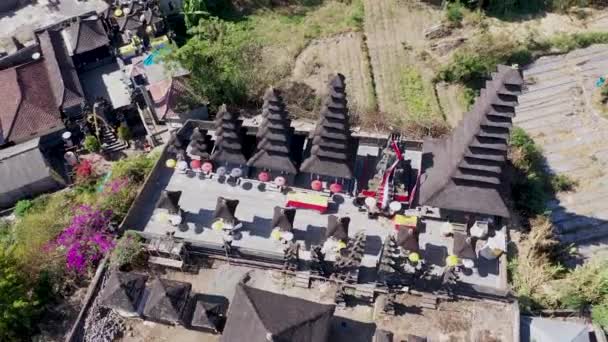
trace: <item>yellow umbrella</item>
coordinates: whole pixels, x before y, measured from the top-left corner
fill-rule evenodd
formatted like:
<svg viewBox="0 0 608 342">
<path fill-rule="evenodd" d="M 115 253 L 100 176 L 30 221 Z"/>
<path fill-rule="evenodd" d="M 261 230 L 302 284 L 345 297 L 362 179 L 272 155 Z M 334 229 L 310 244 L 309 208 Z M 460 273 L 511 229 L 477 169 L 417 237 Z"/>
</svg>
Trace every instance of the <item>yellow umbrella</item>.
<svg viewBox="0 0 608 342">
<path fill-rule="evenodd" d="M 420 261 L 420 259 L 421 259 L 419 254 L 415 252 L 413 252 L 408 255 L 409 262 L 416 263 Z"/>
<path fill-rule="evenodd" d="M 222 230 L 224 227 L 224 223 L 222 219 L 221 219 L 217 221 L 215 221 L 212 225 L 212 229 L 217 230 Z"/>
<path fill-rule="evenodd" d="M 278 241 L 279 239 L 280 241 L 281 236 L 281 232 L 277 229 L 276 229 L 271 232 L 271 238 L 272 238 Z"/>
<path fill-rule="evenodd" d="M 446 263 L 449 267 L 453 267 L 458 265 L 460 260 L 459 259 L 457 256 L 453 255 L 449 255 L 446 259 Z"/>
<path fill-rule="evenodd" d="M 114 11 L 114 16 L 116 17 L 120 17 L 124 14 L 123 13 L 122 9 L 118 8 Z"/>
<path fill-rule="evenodd" d="M 336 251 L 339 251 L 347 246 L 345 242 L 340 240 L 337 244 L 336 249 Z"/>
<path fill-rule="evenodd" d="M 175 168 L 176 164 L 177 164 L 176 160 L 172 159 L 168 159 L 165 164 L 168 168 Z"/>
</svg>

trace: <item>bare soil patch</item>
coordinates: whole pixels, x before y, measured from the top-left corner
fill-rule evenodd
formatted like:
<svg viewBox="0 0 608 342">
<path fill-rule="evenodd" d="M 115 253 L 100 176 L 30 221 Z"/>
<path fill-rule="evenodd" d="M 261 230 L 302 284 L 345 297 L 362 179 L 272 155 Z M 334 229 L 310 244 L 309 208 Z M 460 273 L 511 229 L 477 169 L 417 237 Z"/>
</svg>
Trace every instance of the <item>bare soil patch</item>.
<svg viewBox="0 0 608 342">
<path fill-rule="evenodd" d="M 461 300 L 456 302 L 441 302 L 437 310 L 424 309 L 415 309 L 420 297 L 404 295 L 398 300 L 408 309 L 414 308 L 403 315 L 397 316 L 384 316 L 377 320 L 378 328 L 394 332 L 396 341 L 405 340 L 409 334 L 420 336 L 425 336 L 431 341 L 513 341 L 513 304 Z"/>
</svg>

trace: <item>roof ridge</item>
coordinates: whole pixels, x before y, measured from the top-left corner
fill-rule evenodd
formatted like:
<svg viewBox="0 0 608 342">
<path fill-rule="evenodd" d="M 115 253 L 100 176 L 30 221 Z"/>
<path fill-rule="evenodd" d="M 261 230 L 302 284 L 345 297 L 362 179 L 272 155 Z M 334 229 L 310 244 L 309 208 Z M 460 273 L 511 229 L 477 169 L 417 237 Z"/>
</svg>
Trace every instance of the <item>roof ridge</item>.
<svg viewBox="0 0 608 342">
<path fill-rule="evenodd" d="M 23 102 L 23 91 L 17 68 L 21 67 L 21 65 L 13 68 L 7 69 L 12 71 L 12 76 L 14 76 L 14 81 L 16 82 L 19 95 L 18 103 L 12 116 L 10 120 L 9 126 L 7 130 L 3 132 L 4 128 L 2 125 L 2 120 L 0 120 L 0 133 L 3 133 L 4 137 L 1 137 L 3 142 L 9 138 L 11 134 L 17 120 L 17 116 L 22 106 Z"/>
<path fill-rule="evenodd" d="M 78 47 L 80 43 L 80 38 L 82 26 L 83 24 L 81 18 L 78 18 L 77 20 L 76 35 L 76 41 L 72 49 L 71 53 L 74 54 L 78 49 Z"/>
</svg>

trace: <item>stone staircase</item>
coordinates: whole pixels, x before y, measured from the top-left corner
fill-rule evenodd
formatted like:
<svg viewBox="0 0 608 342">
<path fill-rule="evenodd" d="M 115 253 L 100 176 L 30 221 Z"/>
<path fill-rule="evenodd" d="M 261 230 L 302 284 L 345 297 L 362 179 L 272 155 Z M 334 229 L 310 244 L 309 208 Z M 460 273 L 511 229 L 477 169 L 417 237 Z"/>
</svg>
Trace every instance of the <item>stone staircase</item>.
<svg viewBox="0 0 608 342">
<path fill-rule="evenodd" d="M 547 204 L 559 238 L 564 243 L 574 243 L 580 246 L 598 243 L 600 239 L 608 237 L 608 146 L 608 119 L 601 116 L 593 106 L 593 98 L 597 90 L 595 83 L 600 76 L 605 76 L 608 71 L 608 45 L 596 45 L 589 48 L 575 51 L 567 55 L 544 57 L 523 70 L 528 89 L 519 97 L 519 105 L 516 109 L 515 125 L 524 129 L 542 149 L 549 172 L 565 175 L 579 183 L 575 191 L 559 194 L 556 199 Z"/>
<path fill-rule="evenodd" d="M 103 124 L 100 129 L 100 133 L 102 148 L 104 152 L 109 153 L 118 152 L 126 148 L 127 148 L 127 144 L 119 140 L 114 131 L 108 128 Z"/>
</svg>

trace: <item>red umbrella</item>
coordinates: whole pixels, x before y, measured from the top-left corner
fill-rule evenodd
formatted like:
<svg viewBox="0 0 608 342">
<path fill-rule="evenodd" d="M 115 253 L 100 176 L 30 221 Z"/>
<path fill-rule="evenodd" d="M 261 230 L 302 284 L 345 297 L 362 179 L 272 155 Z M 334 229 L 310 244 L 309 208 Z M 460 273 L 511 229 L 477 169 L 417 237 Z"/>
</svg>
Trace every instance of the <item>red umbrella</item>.
<svg viewBox="0 0 608 342">
<path fill-rule="evenodd" d="M 198 160 L 195 159 L 191 161 L 190 165 L 191 169 L 200 169 L 201 167 L 201 162 L 202 161 Z"/>
<path fill-rule="evenodd" d="M 311 183 L 311 188 L 316 191 L 320 191 L 321 190 L 323 186 L 322 187 L 322 182 L 319 180 L 313 180 Z"/>
<path fill-rule="evenodd" d="M 258 174 L 258 180 L 262 182 L 268 182 L 270 180 L 270 176 L 269 173 L 264 171 Z"/>
<path fill-rule="evenodd" d="M 204 162 L 206 163 L 203 163 L 202 168 L 203 172 L 208 173 L 212 171 L 213 170 L 213 166 L 212 163 L 208 162 Z"/>
<path fill-rule="evenodd" d="M 330 191 L 333 193 L 338 193 L 342 192 L 343 186 L 341 184 L 337 183 L 332 183 L 330 186 Z"/>
</svg>

